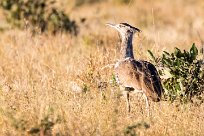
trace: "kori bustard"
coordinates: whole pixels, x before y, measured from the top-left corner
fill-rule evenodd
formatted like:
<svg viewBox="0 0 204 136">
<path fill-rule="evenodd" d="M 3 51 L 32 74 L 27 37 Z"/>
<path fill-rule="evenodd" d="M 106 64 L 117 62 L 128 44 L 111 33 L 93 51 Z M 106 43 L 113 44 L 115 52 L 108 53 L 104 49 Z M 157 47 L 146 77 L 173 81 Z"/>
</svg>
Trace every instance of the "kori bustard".
<svg viewBox="0 0 204 136">
<path fill-rule="evenodd" d="M 133 41 L 133 35 L 136 33 L 141 32 L 139 29 L 132 26 L 126 23 L 114 24 L 112 24 L 108 23 L 107 25 L 114 28 L 119 32 L 121 40 L 120 58 L 118 62 L 115 65 L 115 69 L 114 67 L 117 84 L 118 83 L 121 87 L 123 87 L 126 94 L 128 113 L 131 109 L 130 104 L 130 98 L 129 93 L 132 92 L 139 92 L 143 93 L 146 101 L 146 107 L 148 110 L 148 116 L 149 114 L 149 104 L 148 99 L 150 99 L 156 102 L 160 101 L 163 90 L 161 83 L 160 78 L 156 69 L 154 65 L 149 62 L 141 60 L 136 60 L 134 59 L 133 50 L 132 39 Z"/>
</svg>

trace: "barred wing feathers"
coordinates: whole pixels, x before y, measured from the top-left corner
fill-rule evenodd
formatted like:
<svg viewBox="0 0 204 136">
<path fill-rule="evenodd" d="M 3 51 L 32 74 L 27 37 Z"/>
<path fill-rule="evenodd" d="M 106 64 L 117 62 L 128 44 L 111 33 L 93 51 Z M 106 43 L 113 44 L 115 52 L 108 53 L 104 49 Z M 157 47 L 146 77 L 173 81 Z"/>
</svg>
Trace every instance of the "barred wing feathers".
<svg viewBox="0 0 204 136">
<path fill-rule="evenodd" d="M 154 65 L 146 61 L 137 61 L 133 59 L 129 58 L 118 62 L 115 67 L 115 72 L 118 83 L 124 86 L 125 87 L 131 87 L 138 91 L 143 91 L 146 95 L 147 97 L 152 99 L 154 101 L 159 101 L 161 97 L 162 91 L 163 91 L 161 83 L 160 78 L 156 69 Z"/>
</svg>

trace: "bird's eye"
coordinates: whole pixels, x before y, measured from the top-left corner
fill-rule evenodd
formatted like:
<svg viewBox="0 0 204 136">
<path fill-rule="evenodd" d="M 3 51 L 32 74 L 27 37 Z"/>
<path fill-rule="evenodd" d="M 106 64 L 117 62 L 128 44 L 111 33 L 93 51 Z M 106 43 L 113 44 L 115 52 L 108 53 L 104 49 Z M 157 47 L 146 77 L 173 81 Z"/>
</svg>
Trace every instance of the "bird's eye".
<svg viewBox="0 0 204 136">
<path fill-rule="evenodd" d="M 129 30 L 127 30 L 128 33 L 129 31 L 129 33 L 133 31 Z"/>
<path fill-rule="evenodd" d="M 125 26 L 120 24 L 119 27 L 123 27 Z"/>
</svg>

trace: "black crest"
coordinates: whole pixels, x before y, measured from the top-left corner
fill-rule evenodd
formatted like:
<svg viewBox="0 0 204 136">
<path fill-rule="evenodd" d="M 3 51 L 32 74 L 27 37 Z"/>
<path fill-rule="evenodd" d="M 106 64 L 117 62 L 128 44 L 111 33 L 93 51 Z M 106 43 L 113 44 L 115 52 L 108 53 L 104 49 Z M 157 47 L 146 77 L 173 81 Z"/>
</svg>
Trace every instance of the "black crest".
<svg viewBox="0 0 204 136">
<path fill-rule="evenodd" d="M 129 27 L 139 32 L 141 32 L 141 30 L 128 24 L 129 23 L 119 23 L 121 24 Z"/>
</svg>

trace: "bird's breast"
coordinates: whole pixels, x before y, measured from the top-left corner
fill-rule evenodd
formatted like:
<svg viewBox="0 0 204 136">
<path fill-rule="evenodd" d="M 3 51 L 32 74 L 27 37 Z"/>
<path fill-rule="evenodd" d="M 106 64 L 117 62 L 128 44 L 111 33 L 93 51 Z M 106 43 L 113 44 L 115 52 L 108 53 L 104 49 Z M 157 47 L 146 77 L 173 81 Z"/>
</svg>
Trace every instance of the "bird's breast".
<svg viewBox="0 0 204 136">
<path fill-rule="evenodd" d="M 124 82 L 128 82 L 126 80 L 128 76 L 131 72 L 132 71 L 129 71 L 128 67 L 130 63 L 131 59 L 130 61 L 131 58 L 126 58 L 122 60 L 120 60 L 117 62 L 116 63 L 114 69 L 114 70 L 116 81 L 118 84 L 124 84 Z"/>
</svg>

